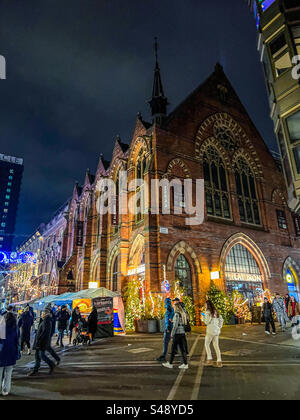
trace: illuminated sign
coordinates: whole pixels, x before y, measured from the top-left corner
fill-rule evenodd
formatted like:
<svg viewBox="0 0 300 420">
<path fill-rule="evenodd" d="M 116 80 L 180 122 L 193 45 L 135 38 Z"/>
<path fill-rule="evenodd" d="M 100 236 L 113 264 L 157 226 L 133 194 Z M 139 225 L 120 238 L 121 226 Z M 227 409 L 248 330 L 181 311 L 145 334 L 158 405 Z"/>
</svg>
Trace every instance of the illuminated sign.
<svg viewBox="0 0 300 420">
<path fill-rule="evenodd" d="M 226 272 L 226 280 L 229 281 L 236 281 L 255 282 L 262 282 L 262 278 L 261 276 L 256 274 L 240 273 Z"/>
<path fill-rule="evenodd" d="M 138 267 L 139 268 L 129 270 L 127 275 L 130 276 L 137 274 L 141 274 L 145 273 L 145 265 L 142 265 Z"/>
<path fill-rule="evenodd" d="M 32 264 L 30 263 L 36 264 L 37 262 L 36 256 L 29 252 L 25 252 L 21 253 L 13 252 L 11 253 L 0 251 L 0 264 Z"/>
<path fill-rule="evenodd" d="M 97 282 L 89 282 L 89 289 L 97 289 L 99 287 L 99 283 Z"/>
<path fill-rule="evenodd" d="M 213 272 L 209 273 L 211 274 L 211 280 L 215 280 L 220 279 L 220 272 L 218 271 Z"/>
</svg>

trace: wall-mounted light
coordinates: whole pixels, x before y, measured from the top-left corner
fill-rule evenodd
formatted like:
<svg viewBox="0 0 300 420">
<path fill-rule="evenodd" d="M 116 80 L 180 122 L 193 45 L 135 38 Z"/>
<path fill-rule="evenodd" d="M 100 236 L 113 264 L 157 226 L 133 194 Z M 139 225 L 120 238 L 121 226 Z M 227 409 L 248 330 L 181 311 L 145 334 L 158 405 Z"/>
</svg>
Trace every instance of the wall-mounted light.
<svg viewBox="0 0 300 420">
<path fill-rule="evenodd" d="M 89 282 L 89 289 L 97 289 L 99 287 L 99 283 L 97 282 Z"/>
<path fill-rule="evenodd" d="M 220 272 L 218 271 L 214 271 L 210 273 L 211 277 L 211 280 L 215 280 L 220 279 Z"/>
</svg>

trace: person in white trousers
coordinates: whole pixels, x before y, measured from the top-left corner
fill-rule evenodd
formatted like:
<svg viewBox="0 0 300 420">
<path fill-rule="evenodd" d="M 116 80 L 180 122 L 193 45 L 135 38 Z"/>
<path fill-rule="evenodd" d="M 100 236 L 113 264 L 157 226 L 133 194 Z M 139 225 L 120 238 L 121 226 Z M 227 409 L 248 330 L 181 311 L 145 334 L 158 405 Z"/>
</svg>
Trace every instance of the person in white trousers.
<svg viewBox="0 0 300 420">
<path fill-rule="evenodd" d="M 207 356 L 207 360 L 204 366 L 214 366 L 219 368 L 223 367 L 220 348 L 219 347 L 219 338 L 224 321 L 222 315 L 219 314 L 214 305 L 212 301 L 208 300 L 206 304 L 205 323 L 207 326 L 205 341 L 205 347 Z M 210 346 L 212 342 L 217 356 L 217 363 L 214 365 Z"/>
</svg>

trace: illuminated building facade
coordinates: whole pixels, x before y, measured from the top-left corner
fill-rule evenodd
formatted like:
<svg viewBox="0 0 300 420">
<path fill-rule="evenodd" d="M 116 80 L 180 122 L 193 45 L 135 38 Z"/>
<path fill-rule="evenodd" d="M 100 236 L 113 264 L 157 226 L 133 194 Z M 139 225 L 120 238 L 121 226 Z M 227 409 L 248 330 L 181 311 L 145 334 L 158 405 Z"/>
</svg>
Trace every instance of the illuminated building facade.
<svg viewBox="0 0 300 420">
<path fill-rule="evenodd" d="M 300 70 L 296 75 L 296 56 L 300 56 L 300 5 L 299 0 L 247 0 L 255 16 L 258 33 L 258 48 L 264 72 L 271 112 L 282 160 L 288 191 L 288 205 L 296 213 L 300 214 Z M 295 214 L 296 223 L 299 224 L 299 218 Z"/>
<path fill-rule="evenodd" d="M 1 154 L 0 155 L 0 250 L 9 252 L 12 250 L 13 240 L 13 236 L 15 228 L 17 213 L 19 197 L 24 166 L 23 165 L 23 159 L 18 158 Z"/>
</svg>

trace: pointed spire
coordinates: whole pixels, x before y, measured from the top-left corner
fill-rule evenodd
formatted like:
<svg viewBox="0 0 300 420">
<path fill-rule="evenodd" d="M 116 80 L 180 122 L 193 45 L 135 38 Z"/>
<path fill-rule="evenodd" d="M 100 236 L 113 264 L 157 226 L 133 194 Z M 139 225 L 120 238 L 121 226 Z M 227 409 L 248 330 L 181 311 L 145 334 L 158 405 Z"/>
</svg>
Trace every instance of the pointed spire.
<svg viewBox="0 0 300 420">
<path fill-rule="evenodd" d="M 164 94 L 163 86 L 161 76 L 160 69 L 158 61 L 158 42 L 156 36 L 154 45 L 155 57 L 155 62 L 154 79 L 152 95 L 152 99 L 149 102 L 151 108 L 153 120 L 154 123 L 162 124 L 161 123 L 167 114 L 167 109 L 168 101 Z"/>
</svg>

